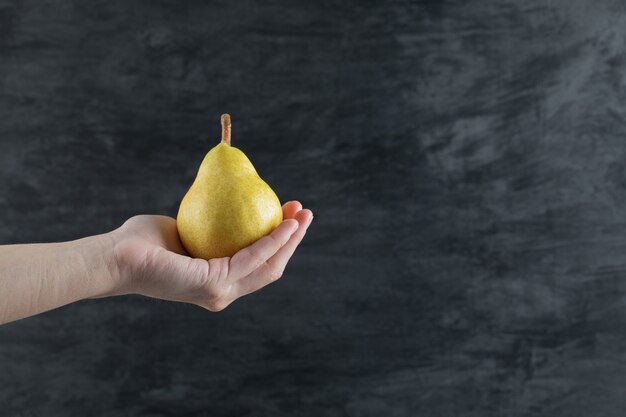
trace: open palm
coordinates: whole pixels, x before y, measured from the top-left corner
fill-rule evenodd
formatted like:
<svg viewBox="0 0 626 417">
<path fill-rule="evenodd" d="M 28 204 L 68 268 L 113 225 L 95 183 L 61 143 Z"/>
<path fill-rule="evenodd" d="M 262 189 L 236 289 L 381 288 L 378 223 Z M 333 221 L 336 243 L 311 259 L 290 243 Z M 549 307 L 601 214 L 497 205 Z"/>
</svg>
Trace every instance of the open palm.
<svg viewBox="0 0 626 417">
<path fill-rule="evenodd" d="M 313 218 L 311 211 L 303 208 L 299 202 L 293 201 L 283 205 L 283 222 L 270 234 L 236 253 L 233 257 L 217 258 L 208 261 L 189 257 L 179 239 L 175 219 L 166 216 L 148 215 L 135 216 L 114 232 L 115 244 L 115 257 L 120 273 L 130 277 L 125 293 L 136 293 L 161 299 L 193 303 L 212 311 L 220 311 L 238 298 L 255 291 L 280 278 L 288 262 L 304 235 Z"/>
</svg>

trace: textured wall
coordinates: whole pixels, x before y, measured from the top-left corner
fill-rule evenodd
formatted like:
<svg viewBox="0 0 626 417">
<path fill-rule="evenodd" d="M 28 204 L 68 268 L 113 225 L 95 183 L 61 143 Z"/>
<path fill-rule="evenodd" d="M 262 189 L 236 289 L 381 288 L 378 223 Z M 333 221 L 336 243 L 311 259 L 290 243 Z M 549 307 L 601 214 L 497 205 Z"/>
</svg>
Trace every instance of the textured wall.
<svg viewBox="0 0 626 417">
<path fill-rule="evenodd" d="M 0 0 L 0 243 L 68 240 L 113 229 L 134 213 L 174 214 L 205 152 L 219 139 L 219 114 L 232 113 L 235 144 L 243 149 L 283 200 L 298 198 L 315 211 L 316 222 L 280 282 L 238 302 L 221 314 L 211 314 L 196 307 L 134 297 L 86 301 L 0 327 L 0 414 L 4 416 L 552 416 L 623 416 L 626 405 L 626 15 L 623 0 L 349 1 L 14 1 Z"/>
</svg>

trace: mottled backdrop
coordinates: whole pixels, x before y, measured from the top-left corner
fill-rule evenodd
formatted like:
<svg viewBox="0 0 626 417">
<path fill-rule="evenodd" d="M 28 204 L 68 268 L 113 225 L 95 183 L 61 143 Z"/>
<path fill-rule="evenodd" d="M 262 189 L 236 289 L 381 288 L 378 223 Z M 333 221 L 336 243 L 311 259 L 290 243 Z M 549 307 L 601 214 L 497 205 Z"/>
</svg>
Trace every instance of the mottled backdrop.
<svg viewBox="0 0 626 417">
<path fill-rule="evenodd" d="M 624 416 L 626 403 L 626 9 L 623 0 L 221 1 L 86 1 L 0 0 L 0 243 L 68 240 L 113 229 L 137 213 L 174 214 L 204 154 L 219 138 L 219 114 L 232 113 L 234 143 L 243 149 L 283 200 L 298 199 L 314 210 L 317 219 L 282 280 L 216 315 L 191 306 L 134 297 L 86 301 L 0 327 L 0 415 L 5 416 L 410 416 Z"/>
</svg>

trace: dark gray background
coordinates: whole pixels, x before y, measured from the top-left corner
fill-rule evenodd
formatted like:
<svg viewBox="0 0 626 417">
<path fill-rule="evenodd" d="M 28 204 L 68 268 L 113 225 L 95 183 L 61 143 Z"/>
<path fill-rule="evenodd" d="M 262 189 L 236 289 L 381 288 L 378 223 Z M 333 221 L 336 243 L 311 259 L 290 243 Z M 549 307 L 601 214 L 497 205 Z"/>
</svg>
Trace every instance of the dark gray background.
<svg viewBox="0 0 626 417">
<path fill-rule="evenodd" d="M 314 211 L 317 219 L 280 282 L 216 315 L 191 306 L 134 297 L 86 301 L 0 327 L 0 415 L 19 416 L 623 416 L 626 405 L 626 9 L 622 0 L 344 1 L 0 1 L 0 243 L 68 240 L 113 229 L 134 213 L 174 214 L 205 152 L 219 140 L 219 115 L 230 111 L 234 124 L 234 144 L 243 149 L 283 201 L 297 198 Z"/>
</svg>

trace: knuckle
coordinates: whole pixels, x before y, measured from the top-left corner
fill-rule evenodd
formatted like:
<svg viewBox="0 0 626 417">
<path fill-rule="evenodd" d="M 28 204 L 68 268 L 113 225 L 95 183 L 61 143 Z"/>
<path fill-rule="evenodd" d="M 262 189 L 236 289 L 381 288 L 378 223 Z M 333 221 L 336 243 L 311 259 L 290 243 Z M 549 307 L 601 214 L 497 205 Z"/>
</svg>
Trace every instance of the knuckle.
<svg viewBox="0 0 626 417">
<path fill-rule="evenodd" d="M 256 269 L 262 265 L 263 265 L 265 261 L 259 252 L 252 249 L 249 253 L 249 263 Z"/>
<path fill-rule="evenodd" d="M 281 240 L 275 236 L 275 234 L 271 233 L 273 234 L 268 235 L 267 237 L 270 242 L 275 246 L 279 245 L 281 244 Z"/>
<path fill-rule="evenodd" d="M 208 298 L 210 302 L 217 301 L 225 299 L 227 295 L 227 291 L 224 289 L 220 287 L 215 287 L 217 288 L 211 288 L 209 291 Z"/>
<path fill-rule="evenodd" d="M 207 309 L 213 312 L 218 312 L 224 310 L 229 304 L 225 291 L 221 290 L 218 291 L 214 291 L 209 298 L 206 304 Z"/>
<path fill-rule="evenodd" d="M 201 305 L 208 310 L 214 312 L 222 311 L 224 309 L 232 302 L 231 296 L 232 285 L 228 284 L 226 280 L 229 270 L 228 259 L 219 258 L 221 259 L 213 259 L 209 261 L 209 267 L 210 271 L 209 278 L 203 285 L 203 295 Z"/>
<path fill-rule="evenodd" d="M 260 257 L 253 258 L 252 263 L 252 264 L 255 270 L 261 267 L 265 262 L 265 260 L 264 259 Z"/>
<path fill-rule="evenodd" d="M 271 271 L 269 275 L 270 282 L 272 282 L 276 281 L 282 277 L 283 276 L 284 270 L 282 269 L 275 269 Z"/>
<path fill-rule="evenodd" d="M 206 307 L 209 311 L 214 312 L 218 312 L 222 311 L 226 308 L 228 304 L 224 302 L 218 301 L 212 301 L 208 303 L 207 303 Z"/>
</svg>

